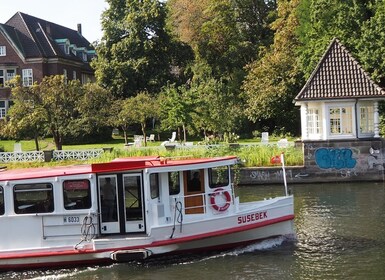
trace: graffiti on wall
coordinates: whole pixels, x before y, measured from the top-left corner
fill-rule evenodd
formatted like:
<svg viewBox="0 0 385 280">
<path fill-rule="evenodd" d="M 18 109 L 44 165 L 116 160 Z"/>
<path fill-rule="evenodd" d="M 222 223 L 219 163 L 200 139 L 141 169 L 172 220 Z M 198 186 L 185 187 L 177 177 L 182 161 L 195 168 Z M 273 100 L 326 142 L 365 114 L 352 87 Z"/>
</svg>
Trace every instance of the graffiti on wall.
<svg viewBox="0 0 385 280">
<path fill-rule="evenodd" d="M 268 181 L 273 179 L 277 180 L 279 179 L 283 179 L 283 171 L 281 170 L 271 171 L 271 172 L 267 170 L 263 170 L 261 171 L 257 170 L 255 171 L 251 171 L 250 174 L 250 178 L 257 181 Z M 291 170 L 286 170 L 286 178 L 292 179 L 293 178 L 293 174 Z"/>
<path fill-rule="evenodd" d="M 355 168 L 357 161 L 352 157 L 353 153 L 351 149 L 343 148 L 342 149 L 336 148 L 321 148 L 316 150 L 315 155 L 315 159 L 316 163 L 320 168 L 325 169 L 333 168 L 337 169 L 348 168 Z"/>
</svg>

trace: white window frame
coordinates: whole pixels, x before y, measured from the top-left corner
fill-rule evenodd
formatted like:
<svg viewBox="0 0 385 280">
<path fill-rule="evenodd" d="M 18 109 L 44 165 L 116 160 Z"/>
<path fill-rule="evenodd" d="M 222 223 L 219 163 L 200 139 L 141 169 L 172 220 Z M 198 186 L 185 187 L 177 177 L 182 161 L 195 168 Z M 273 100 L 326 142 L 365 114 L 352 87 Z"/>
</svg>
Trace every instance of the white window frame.
<svg viewBox="0 0 385 280">
<path fill-rule="evenodd" d="M 357 115 L 358 120 L 359 134 L 361 136 L 373 136 L 374 134 L 374 104 L 372 103 L 365 102 L 359 104 L 358 109 Z"/>
<path fill-rule="evenodd" d="M 1 71 L 2 69 L 2 74 L 0 76 L 1 77 L 3 82 L 0 82 L 0 88 L 2 88 L 6 87 L 6 83 L 14 77 L 16 76 L 16 68 L 0 68 Z"/>
<path fill-rule="evenodd" d="M 355 136 L 355 129 L 354 125 L 355 123 L 354 104 L 343 103 L 345 104 L 335 104 L 327 106 L 327 126 L 328 138 L 350 138 Z"/>
<path fill-rule="evenodd" d="M 22 72 L 22 76 L 23 86 L 32 86 L 33 84 L 33 69 L 23 69 Z"/>
<path fill-rule="evenodd" d="M 74 69 L 73 71 L 73 80 L 76 80 L 77 78 L 77 73 Z"/>
<path fill-rule="evenodd" d="M 6 46 L 0 46 L 0 56 L 6 56 Z"/>
<path fill-rule="evenodd" d="M 310 138 L 319 137 L 321 133 L 321 122 L 320 109 L 318 108 L 308 108 L 307 117 L 307 128 Z"/>
<path fill-rule="evenodd" d="M 4 100 L 0 100 L 0 119 L 4 119 L 6 117 L 7 109 L 7 102 Z"/>
</svg>

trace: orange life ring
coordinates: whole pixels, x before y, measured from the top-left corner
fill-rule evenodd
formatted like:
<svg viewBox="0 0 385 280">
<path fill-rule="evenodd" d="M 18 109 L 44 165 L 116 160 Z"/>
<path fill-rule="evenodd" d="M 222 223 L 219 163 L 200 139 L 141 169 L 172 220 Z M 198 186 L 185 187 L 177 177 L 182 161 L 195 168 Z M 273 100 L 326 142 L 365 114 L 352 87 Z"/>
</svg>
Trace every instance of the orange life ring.
<svg viewBox="0 0 385 280">
<path fill-rule="evenodd" d="M 215 210 L 220 212 L 224 211 L 228 209 L 230 205 L 231 197 L 228 191 L 225 191 L 221 188 L 219 188 L 215 190 L 214 191 L 210 196 L 210 201 L 211 205 Z M 219 194 L 223 194 L 225 198 L 226 202 L 225 204 L 221 206 L 217 205 L 215 200 L 218 195 L 221 195 Z"/>
</svg>

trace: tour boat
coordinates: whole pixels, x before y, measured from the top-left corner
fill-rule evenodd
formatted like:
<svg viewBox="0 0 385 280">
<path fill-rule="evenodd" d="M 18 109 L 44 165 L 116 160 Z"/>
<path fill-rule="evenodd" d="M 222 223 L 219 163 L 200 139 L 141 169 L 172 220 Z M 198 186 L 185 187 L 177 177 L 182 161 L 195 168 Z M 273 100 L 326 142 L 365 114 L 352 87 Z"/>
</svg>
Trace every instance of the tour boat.
<svg viewBox="0 0 385 280">
<path fill-rule="evenodd" d="M 140 260 L 166 254 L 196 253 L 211 250 L 219 250 L 247 244 L 272 237 L 294 234 L 293 223 L 294 217 L 293 196 L 286 193 L 281 196 L 253 202 L 241 202 L 234 192 L 233 175 L 231 167 L 239 162 L 235 156 L 194 159 L 190 158 L 137 157 L 117 159 L 107 163 L 86 164 L 61 167 L 48 167 L 13 170 L 1 169 L 0 174 L 0 270 L 7 270 L 80 265 Z"/>
</svg>

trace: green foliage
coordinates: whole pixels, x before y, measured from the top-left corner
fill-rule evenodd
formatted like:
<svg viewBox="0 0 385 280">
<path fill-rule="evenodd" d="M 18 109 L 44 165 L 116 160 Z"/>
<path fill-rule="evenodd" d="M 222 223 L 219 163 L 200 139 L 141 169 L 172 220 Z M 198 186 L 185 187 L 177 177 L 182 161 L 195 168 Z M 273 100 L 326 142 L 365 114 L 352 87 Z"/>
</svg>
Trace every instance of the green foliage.
<svg viewBox="0 0 385 280">
<path fill-rule="evenodd" d="M 80 142 L 84 139 L 91 143 L 91 139 L 86 137 L 92 135 L 92 139 L 96 139 L 106 131 L 104 120 L 106 116 L 109 105 L 109 93 L 95 84 L 82 86 L 78 80 L 67 81 L 63 76 L 58 75 L 56 76 L 46 76 L 40 84 L 36 84 L 31 87 L 23 87 L 18 76 L 13 82 L 12 89 L 12 97 L 14 101 L 14 106 L 10 109 L 5 126 L 2 130 L 2 134 L 18 139 L 25 138 L 35 138 L 36 150 L 38 150 L 38 137 L 50 134 L 54 139 L 56 149 L 61 150 L 64 141 L 74 140 Z M 111 137 L 110 131 L 107 137 Z"/>
<path fill-rule="evenodd" d="M 357 40 L 358 58 L 363 67 L 372 74 L 371 77 L 383 86 L 385 85 L 385 60 L 383 59 L 385 51 L 385 1 L 374 1 L 375 4 L 368 6 L 374 15 L 364 22 L 361 27 L 361 35 Z"/>
<path fill-rule="evenodd" d="M 288 2 L 284 1 L 279 3 L 278 7 L 279 15 L 273 26 L 276 30 L 273 44 L 270 49 L 265 49 L 264 54 L 260 60 L 257 60 L 248 66 L 249 73 L 243 85 L 244 97 L 247 101 L 246 109 L 245 111 L 249 119 L 254 122 L 260 122 L 264 125 L 268 125 L 270 131 L 274 130 L 277 126 L 281 129 L 297 133 L 299 124 L 299 114 L 298 109 L 294 107 L 293 100 L 297 93 L 298 93 L 303 82 L 301 72 L 299 71 L 298 64 L 295 57 L 295 50 L 299 47 L 295 34 L 298 23 L 296 19 L 295 11 L 298 0 Z"/>
<path fill-rule="evenodd" d="M 96 70 L 95 74 L 100 84 L 104 87 L 109 88 L 116 98 L 123 98 L 134 96 L 140 91 L 159 92 L 160 88 L 177 77 L 170 71 L 172 67 L 184 66 L 184 61 L 193 58 L 188 56 L 183 58 L 175 51 L 180 49 L 184 55 L 188 52 L 188 47 L 175 41 L 168 32 L 165 25 L 166 9 L 163 1 L 151 0 L 108 0 L 109 8 L 102 13 L 102 25 L 105 33 L 102 40 L 97 47 L 98 56 L 92 63 Z"/>
</svg>

